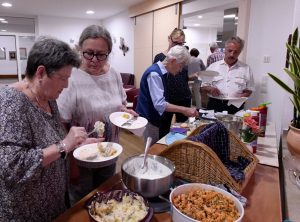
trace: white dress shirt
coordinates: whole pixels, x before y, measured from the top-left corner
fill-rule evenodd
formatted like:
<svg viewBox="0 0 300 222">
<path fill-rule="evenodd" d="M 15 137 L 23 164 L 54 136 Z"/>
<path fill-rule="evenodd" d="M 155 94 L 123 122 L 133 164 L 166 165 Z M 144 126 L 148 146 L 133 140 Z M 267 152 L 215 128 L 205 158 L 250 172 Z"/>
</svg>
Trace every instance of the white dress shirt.
<svg viewBox="0 0 300 222">
<path fill-rule="evenodd" d="M 219 97 L 214 97 L 210 95 L 208 96 L 219 99 L 234 98 L 239 97 L 238 94 L 243 92 L 243 90 L 250 90 L 253 92 L 255 89 L 253 74 L 251 68 L 246 64 L 239 61 L 231 67 L 226 64 L 224 60 L 220 60 L 210 65 L 207 70 L 217 71 L 219 75 L 213 77 L 210 83 L 207 82 L 202 85 L 211 85 L 219 89 L 221 94 Z"/>
</svg>

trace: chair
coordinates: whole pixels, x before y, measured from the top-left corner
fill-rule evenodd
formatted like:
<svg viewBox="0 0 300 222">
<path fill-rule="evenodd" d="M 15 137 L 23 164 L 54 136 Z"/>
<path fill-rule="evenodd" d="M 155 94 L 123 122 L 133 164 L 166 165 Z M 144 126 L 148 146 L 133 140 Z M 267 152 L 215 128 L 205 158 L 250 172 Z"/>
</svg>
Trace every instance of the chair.
<svg viewBox="0 0 300 222">
<path fill-rule="evenodd" d="M 138 95 L 137 94 L 134 98 L 133 103 L 133 107 L 132 107 L 135 112 L 137 104 L 138 99 Z"/>
<path fill-rule="evenodd" d="M 129 87 L 125 87 L 128 86 L 134 86 L 134 74 L 128 73 L 120 73 L 121 75 L 122 80 L 124 88 L 131 88 Z"/>
<path fill-rule="evenodd" d="M 139 93 L 139 88 L 132 88 L 127 91 L 126 92 L 127 98 L 127 102 L 129 102 L 133 103 L 134 101 L 135 95 L 136 97 Z"/>
<path fill-rule="evenodd" d="M 136 87 L 132 88 L 127 91 L 126 90 L 127 99 L 128 105 L 127 103 L 127 108 L 129 108 L 135 110 L 136 108 L 138 95 L 139 93 L 139 88 L 134 88 Z"/>
</svg>

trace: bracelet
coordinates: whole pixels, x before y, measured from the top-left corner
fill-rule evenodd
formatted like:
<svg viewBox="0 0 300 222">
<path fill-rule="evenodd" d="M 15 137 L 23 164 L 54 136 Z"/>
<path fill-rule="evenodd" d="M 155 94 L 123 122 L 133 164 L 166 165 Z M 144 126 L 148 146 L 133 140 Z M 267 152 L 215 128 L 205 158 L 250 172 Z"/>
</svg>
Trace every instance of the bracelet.
<svg viewBox="0 0 300 222">
<path fill-rule="evenodd" d="M 61 141 L 59 141 L 59 142 L 55 144 L 60 154 L 60 156 L 62 159 L 66 159 L 67 155 L 67 153 L 65 149 L 66 145 L 66 144 Z"/>
</svg>

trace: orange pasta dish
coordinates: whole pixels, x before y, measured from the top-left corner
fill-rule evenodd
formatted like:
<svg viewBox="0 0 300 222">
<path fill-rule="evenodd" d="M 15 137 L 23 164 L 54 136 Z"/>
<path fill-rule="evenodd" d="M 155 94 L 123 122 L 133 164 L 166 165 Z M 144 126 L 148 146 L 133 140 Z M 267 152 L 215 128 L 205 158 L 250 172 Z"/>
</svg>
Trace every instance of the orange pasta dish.
<svg viewBox="0 0 300 222">
<path fill-rule="evenodd" d="M 196 220 L 203 222 L 234 222 L 240 216 L 234 202 L 229 198 L 222 194 L 212 190 L 195 189 L 187 193 L 178 195 L 174 197 L 172 201 L 176 208 L 186 215 Z"/>
</svg>

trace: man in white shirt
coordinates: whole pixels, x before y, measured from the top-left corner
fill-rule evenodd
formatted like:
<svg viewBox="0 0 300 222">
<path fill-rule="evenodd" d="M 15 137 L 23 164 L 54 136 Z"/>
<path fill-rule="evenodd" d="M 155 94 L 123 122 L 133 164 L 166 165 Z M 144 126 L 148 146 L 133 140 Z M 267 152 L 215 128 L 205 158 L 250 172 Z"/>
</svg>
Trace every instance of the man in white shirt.
<svg viewBox="0 0 300 222">
<path fill-rule="evenodd" d="M 209 99 L 207 107 L 209 109 L 213 109 L 218 112 L 226 110 L 229 114 L 233 114 L 240 110 L 244 108 L 244 103 L 240 105 L 229 105 L 228 102 L 240 98 L 245 97 L 249 97 L 255 88 L 253 76 L 251 69 L 248 65 L 238 61 L 238 57 L 240 54 L 244 46 L 244 42 L 241 38 L 237 37 L 233 37 L 226 41 L 225 46 L 225 55 L 224 60 L 221 60 L 210 65 L 207 69 L 218 72 L 220 74 L 212 78 L 211 82 L 203 84 L 202 90 L 208 93 Z"/>
</svg>

